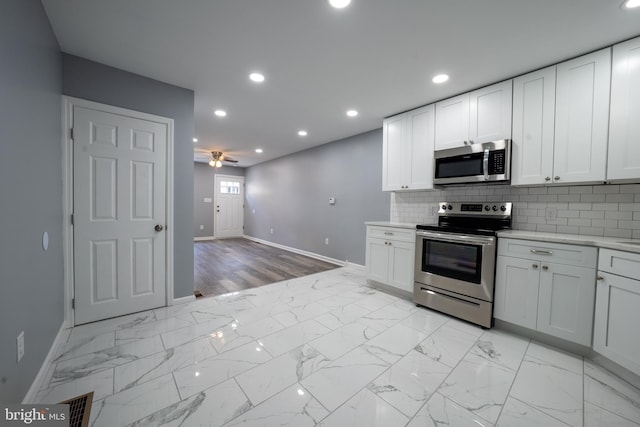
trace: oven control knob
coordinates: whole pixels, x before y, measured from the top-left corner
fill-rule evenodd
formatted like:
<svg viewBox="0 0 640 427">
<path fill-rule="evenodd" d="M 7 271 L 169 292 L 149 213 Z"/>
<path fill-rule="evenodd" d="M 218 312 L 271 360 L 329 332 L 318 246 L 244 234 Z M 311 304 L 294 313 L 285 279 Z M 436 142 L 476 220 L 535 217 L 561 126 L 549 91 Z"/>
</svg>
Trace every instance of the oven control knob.
<svg viewBox="0 0 640 427">
<path fill-rule="evenodd" d="M 492 209 L 493 211 L 497 211 L 498 209 L 499 208 L 495 205 L 493 205 Z"/>
<path fill-rule="evenodd" d="M 442 205 L 442 210 L 446 210 L 447 209 L 447 205 L 442 204 L 444 205 Z"/>
<path fill-rule="evenodd" d="M 485 205 L 484 208 L 485 211 L 489 211 L 490 209 L 489 205 Z"/>
<path fill-rule="evenodd" d="M 506 211 L 506 208 L 503 204 L 500 208 L 501 211 L 504 212 Z"/>
<path fill-rule="evenodd" d="M 453 208 L 451 204 L 450 203 L 447 207 L 448 210 L 452 210 Z"/>
</svg>

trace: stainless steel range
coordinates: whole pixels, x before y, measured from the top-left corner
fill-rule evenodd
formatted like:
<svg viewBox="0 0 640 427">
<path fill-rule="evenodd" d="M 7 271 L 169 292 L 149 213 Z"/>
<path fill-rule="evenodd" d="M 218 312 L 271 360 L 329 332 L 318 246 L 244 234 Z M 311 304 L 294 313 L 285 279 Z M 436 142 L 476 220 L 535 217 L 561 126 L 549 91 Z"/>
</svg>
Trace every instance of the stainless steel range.
<svg viewBox="0 0 640 427">
<path fill-rule="evenodd" d="M 511 228 L 512 202 L 479 203 L 441 202 L 438 214 L 438 225 L 417 225 L 414 302 L 420 305 L 437 310 L 488 328 L 492 326 L 497 231 Z"/>
</svg>

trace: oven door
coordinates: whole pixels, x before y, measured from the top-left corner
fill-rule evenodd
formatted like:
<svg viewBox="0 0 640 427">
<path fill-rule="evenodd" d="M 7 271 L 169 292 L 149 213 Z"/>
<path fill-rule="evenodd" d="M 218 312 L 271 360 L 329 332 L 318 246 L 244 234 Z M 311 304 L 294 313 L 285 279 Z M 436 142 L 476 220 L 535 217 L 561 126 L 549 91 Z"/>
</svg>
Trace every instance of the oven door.
<svg viewBox="0 0 640 427">
<path fill-rule="evenodd" d="M 491 302 L 493 298 L 496 250 L 496 238 L 492 236 L 465 235 L 450 233 L 443 233 L 417 230 L 416 249 L 415 281 L 445 290 Z"/>
</svg>

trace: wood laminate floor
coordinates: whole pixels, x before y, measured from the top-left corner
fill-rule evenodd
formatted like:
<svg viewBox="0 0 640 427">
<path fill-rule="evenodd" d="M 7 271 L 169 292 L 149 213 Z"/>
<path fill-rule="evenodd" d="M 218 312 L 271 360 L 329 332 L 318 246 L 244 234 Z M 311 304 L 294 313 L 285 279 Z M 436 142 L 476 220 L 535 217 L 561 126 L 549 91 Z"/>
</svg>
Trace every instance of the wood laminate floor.
<svg viewBox="0 0 640 427">
<path fill-rule="evenodd" d="M 200 292 L 204 296 L 213 296 L 260 286 L 337 268 L 337 265 L 266 245 L 242 238 L 232 238 L 198 242 L 194 242 L 194 276 L 195 290 Z"/>
</svg>

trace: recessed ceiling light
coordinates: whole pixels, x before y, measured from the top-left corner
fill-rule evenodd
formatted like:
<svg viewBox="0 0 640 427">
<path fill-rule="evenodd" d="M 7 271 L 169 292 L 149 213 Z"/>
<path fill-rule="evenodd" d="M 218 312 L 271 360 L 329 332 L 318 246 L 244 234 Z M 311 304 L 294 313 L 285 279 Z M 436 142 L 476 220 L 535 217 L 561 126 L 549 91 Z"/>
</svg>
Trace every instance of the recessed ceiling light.
<svg viewBox="0 0 640 427">
<path fill-rule="evenodd" d="M 263 149 L 259 148 L 258 148 L 254 150 L 256 151 L 254 152 L 259 153 L 263 153 Z"/>
<path fill-rule="evenodd" d="M 198 138 L 193 138 L 193 142 L 196 143 L 198 142 Z"/>
<path fill-rule="evenodd" d="M 342 9 L 340 8 L 344 8 L 350 4 L 351 0 L 329 0 L 330 5 L 335 8 Z"/>
<path fill-rule="evenodd" d="M 438 84 L 443 83 L 449 80 L 449 76 L 446 74 L 440 74 L 433 77 L 432 82 Z"/>
<path fill-rule="evenodd" d="M 250 74 L 249 77 L 252 81 L 259 83 L 264 81 L 265 79 L 264 75 L 260 73 L 254 72 Z"/>
<path fill-rule="evenodd" d="M 640 5 L 640 0 L 626 0 L 624 3 L 624 7 L 629 9 L 639 7 Z"/>
<path fill-rule="evenodd" d="M 216 116 L 221 117 L 225 117 L 227 115 L 226 111 L 222 110 L 215 110 L 214 113 Z"/>
<path fill-rule="evenodd" d="M 307 131 L 303 130 L 300 130 L 298 133 L 299 136 L 306 136 L 308 135 Z"/>
<path fill-rule="evenodd" d="M 354 110 L 349 110 L 346 112 L 347 116 L 352 117 L 354 117 L 358 115 L 358 111 Z"/>
</svg>

